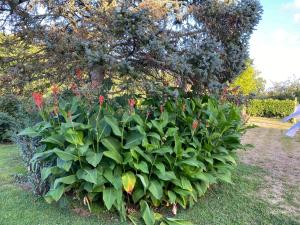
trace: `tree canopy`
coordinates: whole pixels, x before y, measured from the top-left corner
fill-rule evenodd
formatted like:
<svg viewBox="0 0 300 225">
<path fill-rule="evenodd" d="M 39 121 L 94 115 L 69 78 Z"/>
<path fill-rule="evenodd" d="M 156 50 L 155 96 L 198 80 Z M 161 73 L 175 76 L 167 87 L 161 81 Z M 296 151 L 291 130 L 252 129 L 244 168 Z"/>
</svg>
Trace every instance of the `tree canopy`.
<svg viewBox="0 0 300 225">
<path fill-rule="evenodd" d="M 75 71 L 82 71 L 85 81 L 91 81 L 96 85 L 100 85 L 107 81 L 117 84 L 127 82 L 132 87 L 136 86 L 145 90 L 153 89 L 171 80 L 178 86 L 184 88 L 188 86 L 196 93 L 221 87 L 223 83 L 233 80 L 245 67 L 245 61 L 248 57 L 248 42 L 251 34 L 261 18 L 262 8 L 258 0 L 247 0 L 231 1 L 209 0 L 101 0 L 90 1 L 82 0 L 58 0 L 44 1 L 22 0 L 0 1 L 0 8 L 1 12 L 0 21 L 4 34 L 10 36 L 10 41 L 1 41 L 0 47 L 5 49 L 18 48 L 15 44 L 16 39 L 22 42 L 22 51 L 30 52 L 33 45 L 38 51 L 25 58 L 21 59 L 15 55 L 2 54 L 0 60 L 2 68 L 0 80 L 1 87 L 9 85 L 14 90 L 19 90 L 23 80 L 46 84 L 76 81 Z M 43 82 L 46 76 L 48 82 Z M 123 85 L 118 85 L 121 90 Z"/>
<path fill-rule="evenodd" d="M 244 95 L 249 96 L 247 95 L 253 94 L 258 95 L 256 94 L 261 94 L 264 92 L 265 88 L 266 81 L 261 77 L 260 78 L 259 73 L 254 67 L 251 60 L 248 60 L 246 64 L 247 66 L 245 70 L 238 76 L 230 86 L 231 86 L 232 88 L 239 87 L 239 91 Z"/>
</svg>

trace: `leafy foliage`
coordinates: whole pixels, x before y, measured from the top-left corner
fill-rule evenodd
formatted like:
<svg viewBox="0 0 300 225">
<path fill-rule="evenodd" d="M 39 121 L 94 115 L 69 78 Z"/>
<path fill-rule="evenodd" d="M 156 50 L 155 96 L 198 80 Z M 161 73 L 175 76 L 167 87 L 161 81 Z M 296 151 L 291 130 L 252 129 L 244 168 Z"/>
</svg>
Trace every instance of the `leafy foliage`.
<svg viewBox="0 0 300 225">
<path fill-rule="evenodd" d="M 259 73 L 255 69 L 251 61 L 247 61 L 246 65 L 247 65 L 246 69 L 238 76 L 230 86 L 233 88 L 238 87 L 239 87 L 239 92 L 240 92 L 244 95 L 248 96 L 251 94 L 261 94 L 263 93 L 265 89 L 265 85 L 266 81 L 261 77 L 259 77 Z"/>
<path fill-rule="evenodd" d="M 265 96 L 265 98 L 271 98 L 275 99 L 284 100 L 288 99 L 293 100 L 297 97 L 299 101 L 300 97 L 300 78 L 292 77 L 291 77 L 285 81 L 278 82 L 274 82 L 271 88 L 269 88 Z"/>
<path fill-rule="evenodd" d="M 286 100 L 266 99 L 255 99 L 250 101 L 247 107 L 247 112 L 250 116 L 271 117 L 282 118 L 287 116 L 291 114 L 294 110 L 296 105 L 295 106 L 295 101 L 291 100 Z"/>
<path fill-rule="evenodd" d="M 247 52 L 250 36 L 261 18 L 262 8 L 258 0 L 227 1 L 211 0 L 182 1 L 162 0 L 120 1 L 114 0 L 80 1 L 23 1 L 1 1 L 0 8 L 4 15 L 0 18 L 4 30 L 11 34 L 11 40 L 5 40 L 0 43 L 0 47 L 10 54 L 3 54 L 3 70 L 0 82 L 1 87 L 13 87 L 12 91 L 22 91 L 24 76 L 28 89 L 35 85 L 39 87 L 49 86 L 53 83 L 60 83 L 68 81 L 78 81 L 77 77 L 82 77 L 86 81 L 92 81 L 96 85 L 103 85 L 106 81 L 114 83 L 115 91 L 129 90 L 134 86 L 137 90 L 149 91 L 157 86 L 156 81 L 162 86 L 166 81 L 166 73 L 183 89 L 190 86 L 196 93 L 202 93 L 209 89 L 220 88 L 222 84 L 233 80 L 245 67 L 244 63 L 248 56 Z M 17 46 L 20 50 L 11 51 Z"/>
<path fill-rule="evenodd" d="M 14 95 L 8 94 L 10 95 L 1 95 L 0 98 L 0 112 L 4 112 L 13 117 L 17 117 L 17 115 L 19 111 L 20 102 Z"/>
<path fill-rule="evenodd" d="M 66 193 L 73 192 L 82 198 L 88 199 L 89 203 L 96 201 L 102 201 L 107 209 L 116 209 L 124 221 L 126 217 L 126 212 L 132 203 L 140 206 L 142 218 L 146 224 L 153 224 L 160 221 L 164 224 L 188 224 L 187 222 L 163 217 L 154 213 L 150 207 L 173 206 L 179 205 L 184 208 L 191 206 L 206 192 L 210 185 L 222 181 L 231 183 L 231 172 L 236 164 L 236 150 L 244 147 L 241 143 L 240 137 L 244 130 L 240 116 L 239 108 L 229 103 L 220 104 L 217 100 L 209 97 L 197 98 L 176 98 L 169 96 L 163 105 L 154 98 L 150 98 L 140 103 L 138 108 L 114 109 L 106 103 L 96 104 L 91 106 L 77 96 L 71 102 L 61 99 L 59 105 L 59 113 L 55 114 L 52 107 L 46 107 L 40 112 L 44 120 L 32 127 L 27 128 L 18 135 L 40 138 L 41 145 L 32 159 L 33 164 L 42 163 L 41 177 L 49 184 L 49 190 L 45 196 L 47 202 L 58 201 Z"/>
<path fill-rule="evenodd" d="M 11 141 L 11 136 L 14 131 L 15 130 L 17 125 L 16 126 L 15 120 L 14 118 L 10 116 L 6 113 L 0 112 L 0 143 L 7 141 Z"/>
</svg>

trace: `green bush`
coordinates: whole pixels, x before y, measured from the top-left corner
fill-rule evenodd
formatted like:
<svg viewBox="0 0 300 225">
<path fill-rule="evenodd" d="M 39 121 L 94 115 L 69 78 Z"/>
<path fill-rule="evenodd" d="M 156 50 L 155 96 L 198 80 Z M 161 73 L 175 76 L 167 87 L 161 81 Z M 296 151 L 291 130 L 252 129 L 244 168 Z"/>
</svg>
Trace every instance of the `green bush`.
<svg viewBox="0 0 300 225">
<path fill-rule="evenodd" d="M 0 96 L 0 112 L 4 112 L 13 117 L 16 117 L 19 111 L 19 108 L 20 102 L 14 95 L 8 94 L 10 95 L 6 95 Z"/>
<path fill-rule="evenodd" d="M 244 147 L 241 143 L 241 136 L 244 130 L 240 115 L 240 109 L 231 103 L 220 103 L 216 100 L 208 97 L 200 98 L 170 98 L 166 100 L 163 106 L 157 103 L 156 99 L 149 99 L 134 107 L 134 100 L 130 101 L 130 107 L 114 109 L 108 104 L 91 106 L 76 96 L 71 103 L 60 99 L 59 106 L 59 114 L 53 113 L 53 107 L 43 108 L 40 113 L 44 121 L 26 129 L 19 134 L 41 139 L 41 145 L 32 159 L 33 163 L 41 163 L 45 166 L 41 171 L 41 178 L 49 184 L 49 190 L 45 196 L 47 202 L 59 201 L 65 193 L 72 193 L 82 199 L 88 206 L 93 202 L 103 202 L 107 210 L 116 209 L 119 213 L 122 220 L 126 219 L 128 206 L 136 205 L 140 206 L 142 218 L 147 225 L 162 221 L 162 224 L 175 224 L 174 219 L 168 219 L 153 213 L 149 205 L 153 207 L 165 207 L 169 206 L 175 208 L 179 205 L 185 208 L 194 204 L 208 190 L 209 186 L 220 181 L 231 183 L 231 172 L 236 164 L 236 151 Z M 130 219 L 134 218 L 129 214 Z"/>
<path fill-rule="evenodd" d="M 247 112 L 250 116 L 265 117 L 272 117 L 281 118 L 285 117 L 289 115 L 294 111 L 295 107 L 295 101 L 291 100 L 285 100 L 265 99 L 255 99 L 250 101 L 247 108 Z"/>
<path fill-rule="evenodd" d="M 15 119 L 6 113 L 2 112 L 0 112 L 0 143 L 5 142 L 11 141 L 11 137 L 12 133 L 16 130 L 17 124 L 15 123 Z"/>
</svg>

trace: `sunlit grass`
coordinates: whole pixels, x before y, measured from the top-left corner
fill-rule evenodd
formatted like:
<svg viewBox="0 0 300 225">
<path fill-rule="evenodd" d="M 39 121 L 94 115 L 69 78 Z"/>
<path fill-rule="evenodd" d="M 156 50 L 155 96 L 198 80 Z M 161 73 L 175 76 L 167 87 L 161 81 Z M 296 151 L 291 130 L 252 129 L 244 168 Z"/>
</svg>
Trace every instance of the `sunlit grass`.
<svg viewBox="0 0 300 225">
<path fill-rule="evenodd" d="M 238 225 L 249 224 L 253 225 L 258 224 L 291 225 L 300 224 L 291 218 L 280 214 L 275 215 L 271 213 L 271 206 L 255 195 L 264 181 L 263 179 L 265 172 L 260 168 L 242 164 L 238 168 L 233 177 L 235 185 L 228 185 L 226 184 L 213 186 L 209 191 L 193 208 L 186 210 L 180 210 L 179 217 L 185 218 L 191 220 L 197 225 Z M 13 174 L 25 173 L 25 169 L 22 164 L 17 148 L 11 145 L 0 145 L 0 225 L 53 225 L 57 224 L 64 225 L 70 224 L 75 225 L 85 224 L 86 225 L 116 225 L 123 224 L 118 221 L 118 215 L 113 213 L 106 213 L 98 209 L 96 214 L 89 217 L 81 217 L 68 208 L 59 208 L 57 204 L 48 205 L 43 199 L 34 196 L 14 182 Z M 73 208 L 75 204 L 71 204 Z"/>
</svg>

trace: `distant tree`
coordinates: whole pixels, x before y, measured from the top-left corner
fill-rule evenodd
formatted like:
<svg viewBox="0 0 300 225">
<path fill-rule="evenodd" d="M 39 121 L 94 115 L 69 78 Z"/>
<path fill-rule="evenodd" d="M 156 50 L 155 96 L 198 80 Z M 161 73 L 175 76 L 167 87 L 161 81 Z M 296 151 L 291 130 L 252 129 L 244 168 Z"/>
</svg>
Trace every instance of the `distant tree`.
<svg viewBox="0 0 300 225">
<path fill-rule="evenodd" d="M 75 71 L 81 70 L 88 80 L 100 86 L 107 80 L 120 84 L 127 82 L 132 87 L 151 89 L 155 88 L 157 84 L 153 85 L 153 81 L 163 83 L 165 72 L 177 80 L 178 87 L 185 88 L 189 85 L 195 93 L 201 93 L 209 89 L 219 88 L 228 81 L 232 81 L 245 67 L 244 63 L 248 56 L 247 51 L 249 38 L 261 18 L 262 8 L 258 0 L 223 1 L 217 0 L 131 0 L 97 0 L 93 1 L 79 0 L 62 0 L 44 1 L 22 0 L 0 1 L 0 25 L 5 32 L 10 33 L 19 38 L 26 45 L 37 45 L 42 51 L 34 56 L 38 59 L 31 58 L 31 63 L 22 64 L 17 57 L 12 65 L 14 73 L 19 75 L 14 78 L 30 77 L 28 79 L 43 80 L 46 75 L 53 82 L 61 82 L 74 79 Z M 1 85 L 20 86 L 19 82 L 13 83 L 8 78 L 7 82 L 2 81 Z M 3 48 L 12 48 L 11 43 L 1 43 Z M 42 59 L 39 66 L 34 63 Z M 0 60 L 7 62 L 4 55 Z"/>
<path fill-rule="evenodd" d="M 246 68 L 234 81 L 234 82 L 230 85 L 232 88 L 239 87 L 239 91 L 244 95 L 257 94 L 255 95 L 260 94 L 264 92 L 265 88 L 266 81 L 261 77 L 258 75 L 260 75 L 258 71 L 254 68 L 253 62 L 249 59 L 246 63 Z"/>
<path fill-rule="evenodd" d="M 266 97 L 271 98 L 279 99 L 283 100 L 285 99 L 289 99 L 293 100 L 296 96 L 297 97 L 299 102 L 300 100 L 300 78 L 295 76 L 289 78 L 285 81 L 277 82 L 273 82 L 272 86 L 267 90 Z"/>
</svg>

